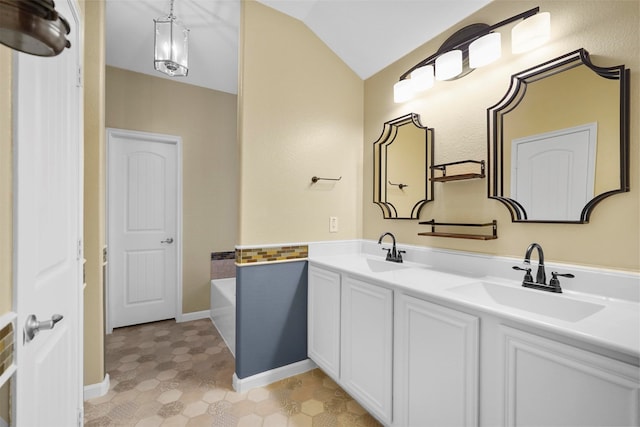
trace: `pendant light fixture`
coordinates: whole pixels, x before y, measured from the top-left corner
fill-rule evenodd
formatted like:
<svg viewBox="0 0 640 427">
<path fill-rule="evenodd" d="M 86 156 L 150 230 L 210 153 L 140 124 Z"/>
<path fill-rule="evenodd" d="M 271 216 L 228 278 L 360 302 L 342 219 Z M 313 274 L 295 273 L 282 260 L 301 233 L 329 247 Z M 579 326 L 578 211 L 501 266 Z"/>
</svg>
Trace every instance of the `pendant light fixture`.
<svg viewBox="0 0 640 427">
<path fill-rule="evenodd" d="M 188 50 L 189 30 L 178 20 L 173 13 L 174 0 L 170 0 L 170 12 L 168 16 L 162 18 L 154 19 L 155 27 L 155 44 L 154 67 L 156 70 L 173 77 L 184 76 L 188 76 Z"/>
<path fill-rule="evenodd" d="M 70 24 L 56 11 L 53 0 L 24 1 L 8 0 L 0 0 L 0 43 L 16 50 L 33 55 L 46 57 L 55 56 L 71 46 L 66 37 L 70 32 Z"/>
<path fill-rule="evenodd" d="M 546 12 L 539 13 L 539 6 L 492 25 L 477 23 L 464 27 L 448 38 L 436 52 L 417 64 L 400 76 L 399 80 L 394 86 L 394 99 L 396 103 L 404 102 L 412 98 L 419 92 L 433 85 L 433 77 L 435 69 L 435 80 L 441 81 L 458 79 L 465 76 L 476 68 L 488 65 L 501 57 L 502 50 L 501 43 L 501 34 L 496 30 L 508 24 L 520 21 L 512 30 L 512 52 L 516 54 L 531 50 L 544 44 L 550 37 L 550 14 Z"/>
</svg>

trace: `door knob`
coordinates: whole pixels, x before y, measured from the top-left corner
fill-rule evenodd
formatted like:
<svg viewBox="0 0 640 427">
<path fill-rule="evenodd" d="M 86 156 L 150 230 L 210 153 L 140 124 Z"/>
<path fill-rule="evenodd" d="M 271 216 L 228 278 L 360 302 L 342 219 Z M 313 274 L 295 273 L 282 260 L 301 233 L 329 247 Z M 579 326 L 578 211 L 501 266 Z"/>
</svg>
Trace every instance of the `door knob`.
<svg viewBox="0 0 640 427">
<path fill-rule="evenodd" d="M 32 314 L 33 315 L 29 315 L 25 323 L 24 332 L 24 337 L 26 342 L 33 340 L 37 333 L 43 330 L 53 329 L 57 323 L 63 319 L 63 315 L 55 314 L 53 315 L 50 320 L 44 321 L 38 321 L 36 316 Z"/>
<path fill-rule="evenodd" d="M 166 243 L 170 244 L 173 243 L 174 239 L 170 237 L 165 240 L 162 240 L 161 243 Z"/>
</svg>

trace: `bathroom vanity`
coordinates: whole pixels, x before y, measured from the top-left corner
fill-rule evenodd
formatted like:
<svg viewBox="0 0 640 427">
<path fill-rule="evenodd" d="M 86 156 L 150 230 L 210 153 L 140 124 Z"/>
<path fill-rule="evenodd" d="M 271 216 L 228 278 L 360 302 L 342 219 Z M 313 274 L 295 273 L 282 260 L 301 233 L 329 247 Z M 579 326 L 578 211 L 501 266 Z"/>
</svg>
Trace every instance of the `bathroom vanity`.
<svg viewBox="0 0 640 427">
<path fill-rule="evenodd" d="M 555 294 L 522 287 L 519 273 L 510 269 L 521 260 L 403 246 L 407 253 L 404 264 L 384 261 L 376 242 L 353 242 L 309 250 L 308 356 L 384 425 L 402 427 L 414 426 L 579 425 L 640 425 L 640 304 L 638 300 L 638 275 L 567 266 L 547 266 L 547 270 L 576 272 L 576 278 L 567 284 L 563 294 Z"/>
</svg>

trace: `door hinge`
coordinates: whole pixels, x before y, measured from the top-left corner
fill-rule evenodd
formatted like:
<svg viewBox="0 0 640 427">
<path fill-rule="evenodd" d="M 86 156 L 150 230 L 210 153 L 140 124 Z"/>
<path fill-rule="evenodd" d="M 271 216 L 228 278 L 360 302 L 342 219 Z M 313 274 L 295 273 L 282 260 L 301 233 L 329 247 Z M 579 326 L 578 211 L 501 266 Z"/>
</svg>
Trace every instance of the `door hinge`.
<svg viewBox="0 0 640 427">
<path fill-rule="evenodd" d="M 77 422 L 78 427 L 83 427 L 84 423 L 84 420 L 83 409 L 78 409 L 78 413 Z"/>
<path fill-rule="evenodd" d="M 78 66 L 77 83 L 77 87 L 82 87 L 83 82 L 82 81 L 82 70 L 81 66 Z"/>
<path fill-rule="evenodd" d="M 78 240 L 78 245 L 77 260 L 82 260 L 83 256 L 83 247 L 82 240 Z"/>
</svg>

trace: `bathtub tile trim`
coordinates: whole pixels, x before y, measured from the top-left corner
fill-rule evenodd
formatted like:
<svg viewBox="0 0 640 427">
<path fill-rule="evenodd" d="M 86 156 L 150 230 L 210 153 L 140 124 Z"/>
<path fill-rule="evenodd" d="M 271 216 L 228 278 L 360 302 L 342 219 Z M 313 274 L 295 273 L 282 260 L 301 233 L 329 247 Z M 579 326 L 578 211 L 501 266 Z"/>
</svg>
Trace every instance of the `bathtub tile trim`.
<svg viewBox="0 0 640 427">
<path fill-rule="evenodd" d="M 278 262 L 287 262 L 304 260 L 308 258 L 308 245 L 295 245 L 287 244 L 280 246 L 241 247 L 236 247 L 236 265 L 240 266 L 248 264 L 255 265 Z"/>
</svg>

